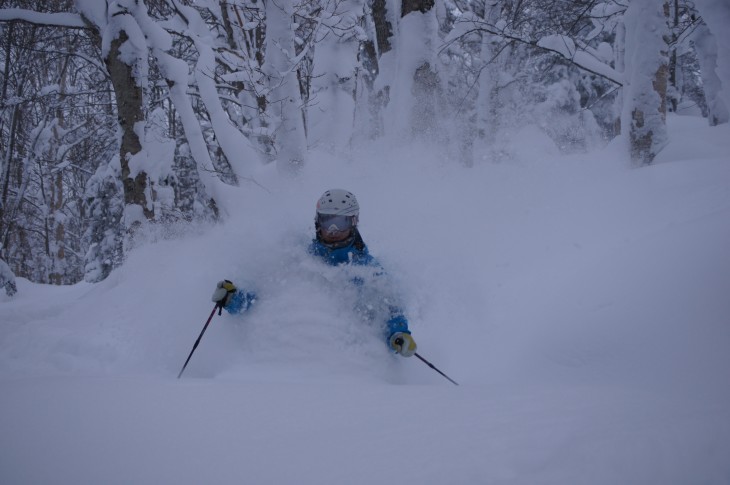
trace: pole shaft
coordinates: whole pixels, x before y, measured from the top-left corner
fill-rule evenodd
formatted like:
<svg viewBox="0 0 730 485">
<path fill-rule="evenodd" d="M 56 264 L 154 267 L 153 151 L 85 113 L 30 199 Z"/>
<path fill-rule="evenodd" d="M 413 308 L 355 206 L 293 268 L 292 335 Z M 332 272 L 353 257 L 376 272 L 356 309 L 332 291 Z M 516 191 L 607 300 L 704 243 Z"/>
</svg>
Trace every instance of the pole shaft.
<svg viewBox="0 0 730 485">
<path fill-rule="evenodd" d="M 448 380 L 455 385 L 459 385 L 458 383 L 449 377 L 420 355 L 417 352 L 413 354 L 431 368 L 437 372 Z"/>
<path fill-rule="evenodd" d="M 207 320 L 199 336 L 195 342 L 193 347 L 184 364 L 181 370 L 178 375 L 178 379 L 180 378 L 189 362 L 193 354 L 200 342 L 218 307 L 218 305 L 216 305 Z"/>
</svg>

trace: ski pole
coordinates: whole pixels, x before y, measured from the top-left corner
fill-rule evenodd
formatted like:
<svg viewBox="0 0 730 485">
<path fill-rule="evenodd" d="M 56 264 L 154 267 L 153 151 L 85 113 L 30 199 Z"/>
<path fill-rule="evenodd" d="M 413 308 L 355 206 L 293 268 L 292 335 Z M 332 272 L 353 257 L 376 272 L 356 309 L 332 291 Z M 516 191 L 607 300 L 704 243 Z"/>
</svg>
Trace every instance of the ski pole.
<svg viewBox="0 0 730 485">
<path fill-rule="evenodd" d="M 183 373 L 194 352 L 199 344 L 205 332 L 215 313 L 218 308 L 218 304 L 216 304 L 206 322 L 199 336 L 195 342 L 193 347 L 184 364 L 178 376 L 178 380 Z"/>
<path fill-rule="evenodd" d="M 414 355 L 426 364 L 431 368 L 440 374 L 448 380 L 455 385 L 459 385 L 457 382 L 450 378 L 432 364 L 417 353 L 414 353 Z"/>
</svg>

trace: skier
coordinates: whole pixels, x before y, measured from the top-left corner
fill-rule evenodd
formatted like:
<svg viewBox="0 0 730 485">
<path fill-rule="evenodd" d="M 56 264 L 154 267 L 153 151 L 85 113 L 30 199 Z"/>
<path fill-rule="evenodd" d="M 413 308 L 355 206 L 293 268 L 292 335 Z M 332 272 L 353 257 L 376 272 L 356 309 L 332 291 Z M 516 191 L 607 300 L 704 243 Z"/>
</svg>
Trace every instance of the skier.
<svg viewBox="0 0 730 485">
<path fill-rule="evenodd" d="M 347 265 L 367 266 L 379 269 L 380 265 L 370 254 L 358 230 L 359 205 L 353 193 L 339 189 L 325 191 L 316 204 L 315 226 L 316 236 L 312 241 L 308 249 L 310 254 L 319 258 L 331 266 L 343 267 Z M 417 347 L 408 328 L 408 321 L 400 308 L 388 304 L 386 316 L 383 320 L 384 337 L 390 349 L 401 356 L 409 357 L 415 354 Z M 223 280 L 218 283 L 212 297 L 217 306 L 232 314 L 237 314 L 248 310 L 255 302 L 257 297 L 254 292 L 239 289 L 229 280 Z M 353 278 L 353 285 L 366 285 L 362 278 Z M 377 270 L 375 275 L 382 275 L 382 271 Z"/>
</svg>

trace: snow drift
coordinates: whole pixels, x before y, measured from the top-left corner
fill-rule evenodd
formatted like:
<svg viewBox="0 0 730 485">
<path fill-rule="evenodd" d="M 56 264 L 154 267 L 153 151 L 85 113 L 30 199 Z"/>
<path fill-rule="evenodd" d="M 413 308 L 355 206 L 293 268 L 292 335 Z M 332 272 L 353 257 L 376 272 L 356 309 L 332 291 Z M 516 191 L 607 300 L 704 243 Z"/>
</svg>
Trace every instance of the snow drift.
<svg viewBox="0 0 730 485">
<path fill-rule="evenodd" d="M 523 144 L 512 162 L 459 169 L 427 147 L 353 154 L 349 160 L 318 153 L 300 178 L 282 180 L 273 169 L 260 170 L 252 183 L 228 195 L 239 210 L 220 226 L 184 228 L 186 237 L 152 234 L 133 251 L 125 265 L 101 283 L 59 287 L 35 285 L 18 278 L 18 295 L 0 298 L 0 482 L 9 484 L 359 483 L 649 484 L 726 483 L 730 476 L 730 299 L 730 127 L 705 128 L 697 118 L 670 118 L 671 141 L 652 167 L 630 170 L 612 146 L 596 156 L 546 157 Z M 356 193 L 361 203 L 361 231 L 372 252 L 383 263 L 405 303 L 419 351 L 462 385 L 455 387 L 418 361 L 391 356 L 380 339 L 361 325 L 350 309 L 346 285 L 305 254 L 317 197 L 329 187 L 344 187 Z M 175 378 L 213 305 L 208 298 L 222 277 L 257 289 L 262 301 L 248 315 L 215 317 L 181 380 Z"/>
</svg>

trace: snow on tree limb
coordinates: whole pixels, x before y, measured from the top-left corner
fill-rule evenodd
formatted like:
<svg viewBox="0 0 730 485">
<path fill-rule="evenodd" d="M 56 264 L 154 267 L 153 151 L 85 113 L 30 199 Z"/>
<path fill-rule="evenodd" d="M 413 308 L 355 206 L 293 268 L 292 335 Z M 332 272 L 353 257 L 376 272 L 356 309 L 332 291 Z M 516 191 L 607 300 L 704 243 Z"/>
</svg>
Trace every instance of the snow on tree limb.
<svg viewBox="0 0 730 485">
<path fill-rule="evenodd" d="M 193 72 L 202 99 L 219 143 L 227 160 L 237 177 L 246 179 L 250 177 L 250 168 L 253 163 L 258 160 L 258 156 L 248 140 L 232 123 L 222 106 L 216 87 L 215 79 L 216 57 L 211 45 L 211 32 L 196 10 L 179 4 L 175 2 L 176 11 L 185 23 L 187 28 L 178 33 L 188 38 L 193 42 L 198 52 L 198 60 Z"/>
<path fill-rule="evenodd" d="M 43 13 L 25 9 L 15 8 L 10 8 L 6 9 L 0 9 L 0 21 L 21 21 L 39 25 L 73 28 L 89 28 L 80 15 L 73 13 L 67 13 L 63 12 L 55 13 Z"/>
<path fill-rule="evenodd" d="M 535 41 L 512 33 L 501 25 L 493 25 L 470 15 L 456 23 L 454 30 L 447 36 L 444 42 L 445 46 L 469 35 L 475 33 L 484 32 L 508 40 L 533 46 L 540 49 L 554 53 L 581 69 L 601 77 L 617 85 L 623 85 L 623 75 L 591 54 L 586 46 L 577 45 L 574 39 L 565 35 L 555 34 L 546 36 Z"/>
<path fill-rule="evenodd" d="M 544 37 L 537 41 L 536 46 L 543 49 L 557 54 L 574 64 L 579 68 L 602 77 L 616 84 L 623 85 L 623 76 L 614 69 L 591 54 L 585 46 L 578 46 L 573 39 L 565 35 L 556 35 L 558 34 Z"/>
</svg>

